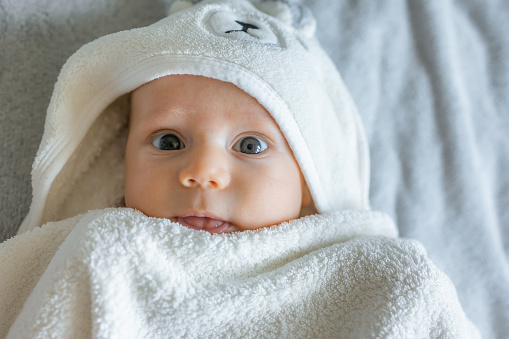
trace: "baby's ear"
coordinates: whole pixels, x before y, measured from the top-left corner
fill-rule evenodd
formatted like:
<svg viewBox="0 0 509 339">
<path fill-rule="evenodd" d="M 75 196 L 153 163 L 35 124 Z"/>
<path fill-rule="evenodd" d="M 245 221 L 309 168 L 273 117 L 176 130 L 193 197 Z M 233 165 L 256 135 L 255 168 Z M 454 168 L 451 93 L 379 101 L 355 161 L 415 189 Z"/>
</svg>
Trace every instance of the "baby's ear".
<svg viewBox="0 0 509 339">
<path fill-rule="evenodd" d="M 316 22 L 310 10 L 306 7 L 300 4 L 295 0 L 257 0 L 252 1 L 253 5 L 261 11 L 274 17 L 275 17 L 286 24 L 292 26 L 297 31 L 305 36 L 305 37 L 310 38 L 315 34 L 316 28 Z"/>
</svg>

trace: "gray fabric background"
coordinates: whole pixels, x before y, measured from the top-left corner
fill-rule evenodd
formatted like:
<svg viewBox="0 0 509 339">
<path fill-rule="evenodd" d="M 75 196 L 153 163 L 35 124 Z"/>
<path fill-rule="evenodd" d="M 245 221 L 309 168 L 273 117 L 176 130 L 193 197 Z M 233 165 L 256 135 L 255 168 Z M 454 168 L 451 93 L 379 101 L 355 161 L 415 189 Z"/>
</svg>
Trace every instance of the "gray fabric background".
<svg viewBox="0 0 509 339">
<path fill-rule="evenodd" d="M 397 222 L 402 236 L 420 240 L 427 247 L 430 258 L 454 281 L 464 310 L 486 338 L 505 338 L 509 333 L 509 135 L 509 2 L 501 0 L 391 0 L 383 1 L 361 0 L 305 0 L 318 19 L 318 37 L 337 65 L 359 108 L 370 140 L 372 181 L 371 194 L 372 207 L 389 213 Z M 59 70 L 67 58 L 83 44 L 111 32 L 147 25 L 164 16 L 169 0 L 73 0 L 0 0 L 0 222 L 0 234 L 2 241 L 14 235 L 29 207 L 31 198 L 30 176 L 31 164 L 42 135 L 46 110 Z"/>
</svg>

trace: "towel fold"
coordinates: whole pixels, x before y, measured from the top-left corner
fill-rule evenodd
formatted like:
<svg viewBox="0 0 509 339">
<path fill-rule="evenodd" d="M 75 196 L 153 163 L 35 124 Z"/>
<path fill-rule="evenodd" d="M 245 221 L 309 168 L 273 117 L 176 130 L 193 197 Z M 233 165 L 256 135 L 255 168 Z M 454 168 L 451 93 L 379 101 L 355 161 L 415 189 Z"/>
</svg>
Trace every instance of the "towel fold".
<svg viewBox="0 0 509 339">
<path fill-rule="evenodd" d="M 399 337 L 478 337 L 477 332 L 464 315 L 450 280 L 431 263 L 421 245 L 416 241 L 396 239 L 397 232 L 390 218 L 377 211 L 349 211 L 310 216 L 259 230 L 225 234 L 211 234 L 186 228 L 167 219 L 150 218 L 135 210 L 122 208 L 97 210 L 45 226 L 9 240 L 0 246 L 0 259 L 17 258 L 18 262 L 1 266 L 0 278 L 1 336 L 10 330 L 8 338 L 56 337 L 135 338 L 182 337 L 294 338 Z M 28 276 L 34 277 L 34 282 L 15 288 L 12 283 Z"/>
</svg>

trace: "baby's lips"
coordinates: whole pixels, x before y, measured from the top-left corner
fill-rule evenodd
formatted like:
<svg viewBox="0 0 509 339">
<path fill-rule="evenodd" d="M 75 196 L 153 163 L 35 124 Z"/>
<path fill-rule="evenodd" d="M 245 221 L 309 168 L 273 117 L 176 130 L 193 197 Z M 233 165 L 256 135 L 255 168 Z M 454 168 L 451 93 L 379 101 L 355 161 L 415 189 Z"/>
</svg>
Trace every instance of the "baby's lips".
<svg viewBox="0 0 509 339">
<path fill-rule="evenodd" d="M 205 229 L 216 228 L 223 225 L 225 222 L 221 220 L 214 219 L 206 217 L 189 216 L 187 217 L 183 217 L 179 218 L 189 225 L 200 229 Z"/>
<path fill-rule="evenodd" d="M 227 232 L 230 227 L 229 223 L 224 221 L 207 217 L 189 216 L 185 217 L 177 217 L 176 222 L 186 227 L 197 230 L 202 230 L 206 231 L 210 233 L 222 233 Z"/>
</svg>

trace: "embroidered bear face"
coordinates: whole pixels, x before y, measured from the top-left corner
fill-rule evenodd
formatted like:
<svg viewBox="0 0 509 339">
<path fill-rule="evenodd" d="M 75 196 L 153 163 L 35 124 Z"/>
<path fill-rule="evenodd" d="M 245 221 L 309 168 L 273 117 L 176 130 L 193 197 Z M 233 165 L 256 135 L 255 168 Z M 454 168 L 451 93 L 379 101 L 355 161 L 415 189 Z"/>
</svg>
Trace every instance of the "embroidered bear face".
<svg viewBox="0 0 509 339">
<path fill-rule="evenodd" d="M 206 23 L 207 27 L 212 33 L 226 38 L 238 40 L 249 41 L 266 45 L 281 46 L 280 40 L 268 24 L 256 19 L 247 17 L 233 12 L 218 11 L 210 15 Z"/>
</svg>

